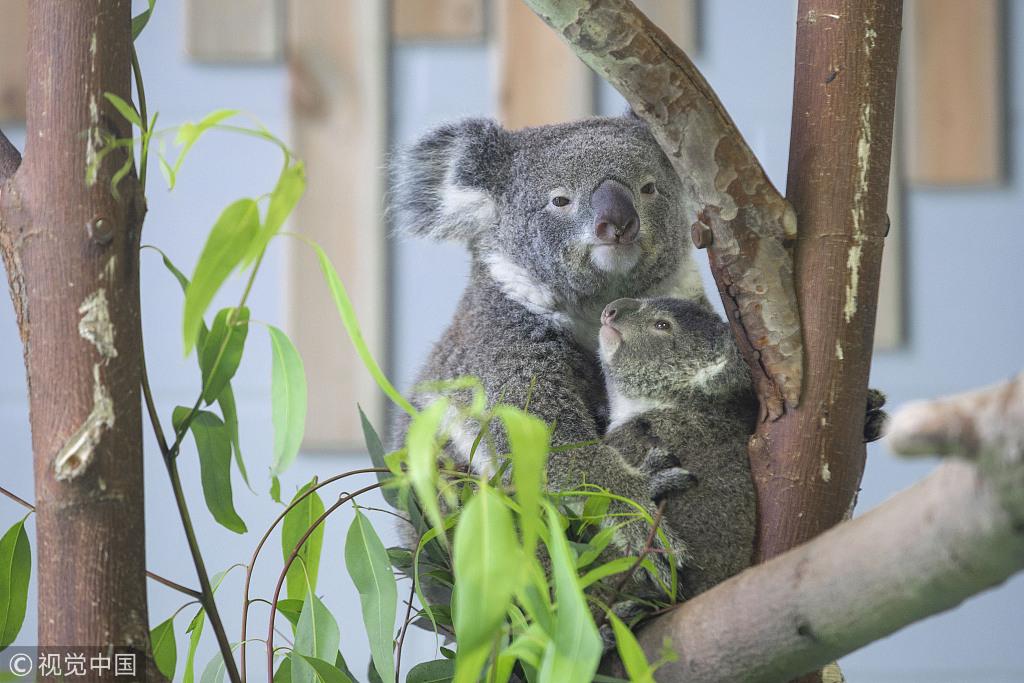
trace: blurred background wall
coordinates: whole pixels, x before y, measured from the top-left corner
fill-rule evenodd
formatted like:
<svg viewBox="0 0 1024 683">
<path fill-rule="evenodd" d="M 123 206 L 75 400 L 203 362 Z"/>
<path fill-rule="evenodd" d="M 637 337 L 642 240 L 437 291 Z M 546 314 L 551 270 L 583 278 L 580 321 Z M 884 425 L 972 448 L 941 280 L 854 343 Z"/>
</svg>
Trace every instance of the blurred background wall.
<svg viewBox="0 0 1024 683">
<path fill-rule="evenodd" d="M 383 212 L 384 154 L 452 117 L 502 115 L 514 122 L 623 111 L 622 99 L 545 41 L 546 29 L 502 0 L 395 0 L 392 18 L 379 0 L 302 2 L 306 15 L 271 1 L 239 1 L 243 14 L 204 14 L 198 3 L 162 0 L 138 44 L 150 107 L 166 126 L 194 119 L 220 106 L 242 109 L 294 142 L 310 164 L 311 189 L 294 227 L 327 243 L 355 297 L 369 334 L 399 388 L 408 388 L 417 368 L 450 317 L 469 270 L 461 248 L 389 237 Z M 901 90 L 903 173 L 898 184 L 882 314 L 889 316 L 870 382 L 888 393 L 893 408 L 913 398 L 939 395 L 1002 379 L 1020 370 L 1024 312 L 1019 273 L 1024 250 L 1024 1 L 918 0 L 906 21 L 904 56 L 919 59 L 909 74 L 919 88 Z M 664 0 L 646 5 L 675 23 L 669 31 L 692 46 L 696 60 L 776 184 L 785 187 L 796 3 L 731 0 L 674 3 Z M 347 340 L 323 300 L 300 245 L 280 238 L 270 251 L 250 300 L 254 317 L 286 326 L 300 343 L 311 379 L 311 435 L 306 452 L 284 478 L 287 493 L 308 480 L 366 464 L 350 430 L 356 396 L 381 420 L 382 405 L 350 358 Z M 1019 578 L 952 611 L 907 629 L 842 660 L 849 681 L 1024 681 L 1024 638 L 1020 630 L 1024 578 Z M 212 221 L 231 200 L 268 191 L 280 166 L 277 150 L 249 138 L 211 134 L 195 148 L 170 194 L 153 174 L 143 242 L 160 246 L 185 272 L 190 272 Z M 194 517 L 211 572 L 248 560 L 259 531 L 277 514 L 266 495 L 271 443 L 268 342 L 254 329 L 234 388 L 239 406 L 243 448 L 258 498 L 235 481 L 235 503 L 251 532 L 242 538 L 216 525 L 204 509 L 193 450 L 181 458 Z M 174 405 L 192 403 L 200 380 L 193 359 L 182 358 L 180 338 L 181 293 L 153 251 L 142 253 L 144 328 L 152 384 L 165 420 Z M 11 307 L 0 307 L 0 437 L 6 459 L 2 485 L 31 499 L 30 443 L 21 349 Z M 196 584 L 158 451 L 147 442 L 148 567 L 187 586 Z M 354 671 L 364 671 L 368 658 L 355 592 L 345 573 L 341 552 L 349 515 L 329 519 L 319 589 L 341 622 L 343 649 Z M 934 461 L 907 462 L 890 457 L 883 442 L 870 448 L 858 510 L 866 510 L 928 473 Z M 235 568 L 220 590 L 228 634 L 238 634 L 242 572 Z M 268 595 L 280 564 L 280 545 L 272 542 L 257 573 L 254 595 Z M 181 596 L 151 582 L 151 621 L 159 623 L 182 603 Z M 402 668 L 436 655 L 433 636 L 411 631 Z M 0 103 L 18 108 L 8 71 L 0 70 Z M 23 511 L 0 501 L 0 526 L 10 525 Z M 32 644 L 36 625 L 30 613 L 18 642 Z M 5 122 L 4 131 L 23 148 L 24 128 Z M 202 666 L 215 651 L 208 633 L 197 658 Z M 256 604 L 251 615 L 261 638 L 266 608 Z M 336 38 L 358 26 L 365 32 L 341 46 Z M 176 621 L 181 660 L 183 630 L 192 608 Z M 216 305 L 230 305 L 239 284 Z M 378 516 L 378 526 L 391 532 L 389 517 Z M 259 671 L 261 656 L 253 652 L 249 662 Z M 948 148 L 959 152 L 936 159 L 934 153 Z M 948 90 L 942 102 L 927 99 Z"/>
</svg>

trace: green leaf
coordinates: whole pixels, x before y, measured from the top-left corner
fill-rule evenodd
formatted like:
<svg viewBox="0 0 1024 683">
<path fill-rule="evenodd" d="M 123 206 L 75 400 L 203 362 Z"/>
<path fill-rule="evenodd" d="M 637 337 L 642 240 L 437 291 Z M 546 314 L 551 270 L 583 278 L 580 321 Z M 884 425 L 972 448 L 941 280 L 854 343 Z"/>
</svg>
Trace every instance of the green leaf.
<svg viewBox="0 0 1024 683">
<path fill-rule="evenodd" d="M 248 478 L 240 446 L 238 418 L 235 400 L 231 384 L 227 383 L 217 399 L 232 446 L 235 462 L 246 485 L 253 490 Z"/>
<path fill-rule="evenodd" d="M 303 606 L 295 634 L 293 654 L 317 658 L 326 661 L 334 659 L 338 651 L 340 640 L 340 634 L 337 623 L 326 607 L 312 591 L 308 591 Z M 316 683 L 316 671 L 302 658 L 292 656 L 292 683 Z"/>
<path fill-rule="evenodd" d="M 315 591 L 316 587 L 324 534 L 324 524 L 320 524 L 310 535 L 300 550 L 296 560 L 289 569 L 286 578 L 287 596 L 301 600 L 307 594 L 307 575 L 309 583 L 308 589 Z M 290 556 L 300 539 L 318 518 L 324 513 L 325 507 L 319 495 L 315 491 L 300 501 L 286 513 L 283 521 L 281 537 L 282 556 L 285 561 Z M 296 493 L 291 502 L 294 503 L 317 482 L 315 478 Z"/>
<path fill-rule="evenodd" d="M 597 559 L 600 555 L 607 547 L 619 531 L 619 525 L 604 527 L 593 536 L 585 546 L 584 550 L 580 552 L 576 562 L 577 569 L 581 569 L 587 566 Z M 587 500 L 600 500 L 601 498 L 595 496 Z"/>
<path fill-rule="evenodd" d="M 492 649 L 490 643 L 482 643 L 471 649 L 460 644 L 456 654 L 456 666 L 455 675 L 453 679 L 454 683 L 476 683 L 481 680 L 480 674 L 486 664 Z"/>
<path fill-rule="evenodd" d="M 227 529 L 241 534 L 247 531 L 245 523 L 238 515 L 233 505 L 230 468 L 231 460 L 231 442 L 229 433 L 223 422 L 212 412 L 199 410 L 189 427 L 195 441 L 199 456 L 203 493 L 208 508 L 215 520 Z M 172 420 L 175 430 L 179 431 L 190 412 L 189 408 L 179 406 L 174 409 Z"/>
<path fill-rule="evenodd" d="M 291 657 L 285 657 L 274 674 L 273 679 L 273 683 L 291 683 Z"/>
<path fill-rule="evenodd" d="M 249 309 L 245 306 L 238 308 L 226 308 L 219 311 L 208 334 L 199 351 L 199 361 L 203 377 L 203 398 L 208 405 L 218 398 L 237 370 L 240 363 L 248 330 Z"/>
<path fill-rule="evenodd" d="M 226 669 L 223 657 L 218 650 L 204 668 L 200 679 L 200 683 L 223 683 Z"/>
<path fill-rule="evenodd" d="M 190 149 L 206 131 L 223 121 L 238 114 L 237 110 L 218 109 L 212 112 L 197 123 L 187 122 L 179 127 L 175 140 L 175 144 L 181 147 L 172 169 L 168 168 L 170 189 L 173 189 L 177 175 Z M 239 259 L 245 253 L 239 253 Z"/>
<path fill-rule="evenodd" d="M 551 635 L 552 640 L 545 651 L 539 674 L 540 683 L 588 683 L 596 672 L 602 653 L 602 642 L 578 581 L 572 556 L 557 513 L 552 506 L 547 505 L 548 528 L 547 544 L 550 557 L 557 607 L 554 631 Z"/>
<path fill-rule="evenodd" d="M 0 540 L 0 650 L 11 644 L 20 632 L 26 612 L 28 587 L 31 570 L 31 552 L 28 536 L 24 530 L 24 518 L 8 529 Z"/>
<path fill-rule="evenodd" d="M 266 216 L 263 225 L 245 257 L 242 263 L 246 264 L 257 258 L 273 237 L 277 234 L 306 189 L 306 177 L 303 163 L 298 162 L 285 167 L 280 176 L 276 186 L 271 194 Z"/>
<path fill-rule="evenodd" d="M 653 669 L 648 662 L 644 653 L 630 629 L 609 609 L 607 615 L 614 631 L 617 651 L 629 677 L 630 683 L 654 683 Z"/>
<path fill-rule="evenodd" d="M 323 683 L 352 683 L 352 678 L 336 666 L 318 658 L 299 654 L 297 656 L 302 658 L 312 669 L 315 676 L 314 680 Z"/>
<path fill-rule="evenodd" d="M 385 460 L 385 450 L 379 436 L 360 406 L 357 406 L 360 417 L 365 444 L 372 463 L 374 467 L 383 468 L 387 467 Z M 383 487 L 381 492 L 386 501 L 393 507 L 400 509 L 399 494 L 397 488 Z M 385 483 L 394 478 L 391 473 L 377 472 L 377 478 L 381 483 Z"/>
<path fill-rule="evenodd" d="M 173 680 L 176 664 L 176 644 L 173 626 L 173 616 L 151 630 L 150 638 L 153 655 L 158 670 L 169 680 Z"/>
<path fill-rule="evenodd" d="M 155 4 L 156 0 L 148 0 L 148 8 L 132 19 L 132 40 L 136 40 L 147 24 L 151 17 Z"/>
<path fill-rule="evenodd" d="M 454 661 L 449 659 L 442 659 L 420 663 L 413 667 L 409 672 L 405 683 L 446 683 L 453 680 L 455 669 Z"/>
<path fill-rule="evenodd" d="M 280 494 L 280 479 L 276 476 L 272 476 L 271 486 L 270 491 L 270 495 L 273 501 L 280 504 L 282 502 Z"/>
<path fill-rule="evenodd" d="M 141 129 L 144 127 L 141 119 L 133 104 L 126 101 L 114 93 L 105 92 L 104 96 L 117 110 L 124 118 L 135 126 Z"/>
<path fill-rule="evenodd" d="M 277 609 L 279 613 L 286 617 L 293 627 L 297 626 L 300 617 L 303 604 L 303 600 L 299 599 L 279 599 L 277 603 Z"/>
<path fill-rule="evenodd" d="M 346 567 L 359 593 L 363 617 L 374 665 L 384 681 L 391 681 L 396 678 L 393 657 L 393 637 L 398 600 L 396 581 L 391 569 L 387 551 L 367 518 L 356 507 L 354 519 L 346 537 L 345 552 Z"/>
<path fill-rule="evenodd" d="M 463 658 L 464 649 L 472 653 L 479 647 L 489 648 L 505 620 L 506 613 L 521 582 L 522 550 L 517 541 L 512 515 L 499 494 L 482 482 L 479 490 L 462 512 L 455 530 L 453 549 L 454 557 L 455 593 L 453 597 L 453 619 L 459 645 L 456 661 L 460 679 L 470 672 L 474 681 L 478 671 L 471 670 L 479 660 L 473 654 L 467 659 Z"/>
<path fill-rule="evenodd" d="M 585 589 L 594 583 L 604 578 L 627 571 L 636 563 L 636 557 L 627 556 L 616 558 L 586 573 L 580 580 L 580 584 L 581 588 Z"/>
<path fill-rule="evenodd" d="M 513 480 L 520 509 L 520 526 L 522 533 L 524 553 L 529 556 L 533 556 L 541 523 L 540 506 L 544 491 L 547 454 L 550 446 L 550 429 L 544 421 L 522 410 L 500 405 L 494 412 L 503 420 L 510 448 L 513 467 Z"/>
<path fill-rule="evenodd" d="M 307 386 L 303 362 L 298 352 L 286 334 L 274 326 L 268 326 L 272 348 L 272 419 L 274 427 L 274 446 L 271 476 L 278 476 L 290 467 L 298 453 L 304 434 L 307 405 Z"/>
<path fill-rule="evenodd" d="M 415 415 L 417 411 L 394 387 L 384 374 L 371 353 L 363 337 L 354 308 L 345 288 L 328 256 L 320 246 L 314 242 L 308 242 L 316 252 L 321 270 L 327 283 L 344 326 L 356 351 L 364 365 L 383 392 L 398 406 L 410 415 Z"/>
<path fill-rule="evenodd" d="M 186 629 L 186 633 L 190 633 L 190 641 L 183 678 L 183 683 L 194 683 L 194 663 L 196 651 L 202 632 L 205 620 L 205 610 L 199 609 L 195 616 Z"/>
<path fill-rule="evenodd" d="M 186 356 L 192 351 L 205 312 L 219 288 L 240 262 L 259 229 L 259 214 L 257 204 L 254 200 L 248 198 L 235 201 L 223 211 L 212 228 L 202 251 L 186 291 L 183 322 L 183 332 Z"/>
<path fill-rule="evenodd" d="M 443 533 L 444 522 L 437 499 L 436 484 L 438 476 L 437 461 L 437 433 L 449 407 L 448 402 L 444 399 L 438 399 L 421 412 L 413 416 L 406 434 L 406 440 L 408 455 L 408 478 L 417 497 L 418 504 L 424 511 L 433 528 L 438 532 L 438 537 L 443 543 L 447 542 Z"/>
</svg>

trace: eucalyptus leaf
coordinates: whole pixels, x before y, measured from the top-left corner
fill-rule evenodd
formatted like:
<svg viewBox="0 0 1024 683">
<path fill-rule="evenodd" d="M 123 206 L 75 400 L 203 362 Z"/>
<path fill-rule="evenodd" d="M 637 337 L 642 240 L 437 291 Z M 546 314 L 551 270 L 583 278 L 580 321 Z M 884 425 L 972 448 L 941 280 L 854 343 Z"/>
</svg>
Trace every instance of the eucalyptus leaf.
<svg viewBox="0 0 1024 683">
<path fill-rule="evenodd" d="M 225 663 L 220 651 L 217 651 L 204 668 L 200 679 L 200 683 L 223 683 L 226 669 Z"/>
<path fill-rule="evenodd" d="M 448 410 L 448 402 L 444 399 L 438 399 L 413 417 L 406 435 L 406 442 L 408 454 L 408 478 L 417 497 L 417 502 L 423 510 L 442 543 L 446 543 L 446 538 L 442 532 L 444 524 L 437 498 L 436 485 L 438 476 L 437 461 L 437 433 Z"/>
<path fill-rule="evenodd" d="M 240 441 L 237 409 L 232 387 L 229 381 L 224 387 L 217 399 L 232 446 L 235 462 L 244 481 L 251 491 L 253 490 L 249 481 L 240 446 Z"/>
<path fill-rule="evenodd" d="M 296 656 L 301 658 L 313 671 L 315 676 L 314 680 L 320 683 L 353 683 L 352 678 L 336 666 L 319 658 L 298 654 Z"/>
<path fill-rule="evenodd" d="M 654 683 L 653 670 L 646 658 L 642 649 L 630 629 L 610 609 L 607 614 L 615 636 L 616 648 L 631 683 Z"/>
<path fill-rule="evenodd" d="M 132 19 L 132 40 L 136 40 L 146 26 L 150 19 L 155 6 L 156 0 L 148 0 L 148 8 Z"/>
<path fill-rule="evenodd" d="M 386 454 L 381 439 L 360 406 L 357 406 L 360 417 L 365 444 L 373 466 L 379 468 L 386 468 L 385 458 Z M 393 507 L 400 509 L 399 494 L 397 489 L 389 487 L 382 487 L 381 492 L 386 501 Z M 377 472 L 377 478 L 381 483 L 385 483 L 394 478 L 391 473 Z"/>
<path fill-rule="evenodd" d="M 210 113 L 197 123 L 187 122 L 179 127 L 175 140 L 175 144 L 181 147 L 172 169 L 168 166 L 170 190 L 174 187 L 177 175 L 187 155 L 191 148 L 205 132 L 221 122 L 238 114 L 237 110 L 218 109 Z M 243 254 L 239 254 L 240 259 Z"/>
<path fill-rule="evenodd" d="M 356 506 L 354 519 L 347 534 L 345 546 L 345 557 L 346 567 L 359 593 L 363 617 L 373 662 L 382 679 L 388 681 L 394 680 L 393 637 L 398 600 L 396 581 L 391 569 L 387 551 L 368 519 Z"/>
<path fill-rule="evenodd" d="M 365 366 L 382 391 L 399 407 L 410 415 L 416 415 L 416 409 L 398 392 L 387 378 L 373 357 L 363 337 L 354 308 L 344 286 L 328 256 L 318 244 L 309 242 L 317 255 L 320 267 L 328 286 L 343 324 L 357 353 Z"/>
<path fill-rule="evenodd" d="M 205 619 L 205 611 L 200 608 L 186 629 L 186 633 L 190 634 L 190 640 L 183 677 L 183 683 L 194 683 L 194 665 L 196 650 L 203 630 Z"/>
<path fill-rule="evenodd" d="M 232 203 L 221 214 L 210 231 L 186 291 L 183 320 L 183 335 L 186 355 L 191 352 L 195 344 L 204 313 L 223 283 L 239 264 L 259 229 L 259 214 L 257 204 L 253 199 L 245 198 Z"/>
<path fill-rule="evenodd" d="M 489 649 L 505 619 L 506 613 L 522 580 L 522 550 L 516 537 L 512 515 L 499 493 L 482 482 L 479 490 L 462 512 L 455 533 L 453 548 L 454 555 L 455 593 L 453 597 L 453 618 L 459 645 L 456 661 L 459 680 L 474 680 L 480 669 L 473 670 L 481 662 L 476 655 L 477 648 Z"/>
<path fill-rule="evenodd" d="M 274 446 L 271 476 L 278 476 L 290 467 L 298 453 L 304 434 L 307 406 L 307 386 L 303 362 L 297 350 L 286 334 L 276 327 L 268 326 L 272 349 L 272 419 L 274 427 Z"/>
<path fill-rule="evenodd" d="M 295 632 L 293 654 L 317 658 L 327 661 L 335 658 L 340 642 L 340 632 L 336 621 L 327 608 L 312 591 L 307 591 L 302 610 Z M 292 656 L 291 674 L 293 683 L 316 683 L 316 672 L 302 657 Z"/>
<path fill-rule="evenodd" d="M 325 508 L 321 498 L 315 491 L 299 500 L 302 495 L 315 485 L 316 478 L 298 490 L 291 502 L 296 505 L 286 513 L 282 524 L 281 545 L 283 559 L 287 561 L 300 539 L 312 525 L 324 512 Z M 309 583 L 308 589 L 315 591 L 324 537 L 324 524 L 320 524 L 310 535 L 300 550 L 296 560 L 289 568 L 286 578 L 286 591 L 289 598 L 303 599 L 307 592 L 307 576 Z"/>
<path fill-rule="evenodd" d="M 154 661 L 159 671 L 169 680 L 173 680 L 175 671 L 177 654 L 175 636 L 173 628 L 173 616 L 152 629 L 150 639 Z"/>
<path fill-rule="evenodd" d="M 133 105 L 117 95 L 110 92 L 105 92 L 104 96 L 126 120 L 141 129 L 143 126 L 141 118 Z"/>
<path fill-rule="evenodd" d="M 229 433 L 223 422 L 214 414 L 208 411 L 199 410 L 189 426 L 196 444 L 199 456 L 202 488 L 207 506 L 215 520 L 226 528 L 237 533 L 244 533 L 248 530 L 243 520 L 238 516 L 233 504 L 230 467 L 232 447 Z M 179 431 L 190 412 L 189 408 L 179 406 L 174 409 L 172 420 L 175 430 Z"/>
<path fill-rule="evenodd" d="M 248 330 L 248 324 L 250 313 L 247 307 L 243 306 L 238 308 L 224 308 L 215 316 L 213 324 L 201 345 L 199 353 L 199 362 L 203 377 L 203 398 L 207 405 L 218 399 L 236 372 L 241 360 Z"/>
<path fill-rule="evenodd" d="M 636 557 L 627 556 L 613 559 L 586 573 L 579 581 L 581 588 L 585 589 L 596 582 L 613 575 L 628 571 L 636 562 Z"/>
<path fill-rule="evenodd" d="M 545 651 L 539 674 L 540 683 L 589 683 L 593 678 L 599 664 L 602 652 L 602 641 L 578 582 L 574 562 L 557 513 L 549 503 L 547 507 L 548 527 L 548 546 L 557 607 L 554 632 L 550 634 L 552 640 Z"/>
<path fill-rule="evenodd" d="M 305 191 L 306 185 L 305 171 L 303 163 L 299 162 L 289 165 L 284 168 L 274 189 L 271 194 L 265 220 L 243 261 L 245 265 L 258 257 L 270 241 L 280 230 L 286 220 Z"/>
<path fill-rule="evenodd" d="M 27 534 L 24 528 L 25 519 L 23 518 L 8 529 L 0 540 L 0 649 L 5 648 L 13 642 L 22 627 L 26 611 L 28 588 L 31 571 L 31 550 Z"/>
<path fill-rule="evenodd" d="M 299 599 L 279 599 L 277 603 L 277 611 L 288 619 L 294 629 L 297 625 L 300 617 L 303 604 L 303 600 Z"/>
<path fill-rule="evenodd" d="M 455 669 L 454 660 L 446 659 L 435 660 L 421 663 L 413 667 L 409 672 L 405 683 L 446 683 L 453 680 Z"/>
<path fill-rule="evenodd" d="M 495 411 L 504 424 L 511 452 L 516 499 L 519 503 L 520 526 L 522 533 L 524 553 L 529 556 L 533 555 L 541 522 L 541 502 L 544 492 L 547 454 L 550 446 L 550 429 L 544 421 L 524 411 L 512 407 L 500 406 Z"/>
</svg>

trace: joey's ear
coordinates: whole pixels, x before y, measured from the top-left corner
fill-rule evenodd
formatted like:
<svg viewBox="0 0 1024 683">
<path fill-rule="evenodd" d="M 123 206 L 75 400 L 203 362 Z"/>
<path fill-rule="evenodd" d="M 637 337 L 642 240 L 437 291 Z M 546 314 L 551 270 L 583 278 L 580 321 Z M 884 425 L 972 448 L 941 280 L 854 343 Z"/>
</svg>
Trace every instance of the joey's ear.
<svg viewBox="0 0 1024 683">
<path fill-rule="evenodd" d="M 397 213 L 396 227 L 409 234 L 443 240 L 469 242 L 484 231 L 495 226 L 498 220 L 498 198 L 505 187 L 512 156 L 511 134 L 494 121 L 485 119 L 468 119 L 444 125 L 428 133 L 398 157 L 393 168 L 395 180 L 394 207 Z"/>
</svg>

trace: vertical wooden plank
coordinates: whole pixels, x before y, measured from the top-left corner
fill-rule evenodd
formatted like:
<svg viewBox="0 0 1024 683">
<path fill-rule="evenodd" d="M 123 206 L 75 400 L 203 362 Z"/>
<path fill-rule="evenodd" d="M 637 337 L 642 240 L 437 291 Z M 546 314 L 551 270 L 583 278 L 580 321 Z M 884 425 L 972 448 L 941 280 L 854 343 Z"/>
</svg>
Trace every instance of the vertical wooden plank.
<svg viewBox="0 0 1024 683">
<path fill-rule="evenodd" d="M 297 0 L 289 3 L 289 36 L 288 61 L 293 83 L 291 108 L 295 151 L 307 164 L 308 190 L 296 209 L 293 229 L 319 242 L 331 257 L 354 303 L 364 336 L 379 363 L 386 361 L 384 333 L 387 300 L 385 270 L 386 260 L 383 204 L 387 114 L 386 95 L 388 28 L 387 0 Z M 362 449 L 364 443 L 356 409 L 357 401 L 378 428 L 383 429 L 383 404 L 380 392 L 353 351 L 311 249 L 297 242 L 290 251 L 289 294 L 290 331 L 308 369 L 309 409 L 304 447 L 311 449 Z"/>
<path fill-rule="evenodd" d="M 692 58 L 699 48 L 698 13 L 698 0 L 634 0 L 634 4 L 649 18 L 656 24 L 681 48 Z"/>
<path fill-rule="evenodd" d="M 561 39 L 520 0 L 496 0 L 495 9 L 498 26 L 499 66 L 499 115 L 504 125 L 513 129 L 530 126 L 573 120 L 591 115 L 594 111 L 594 75 Z"/>
<path fill-rule="evenodd" d="M 889 181 L 887 214 L 890 222 L 890 229 L 883 249 L 874 339 L 874 350 L 893 350 L 903 344 L 905 331 L 903 248 L 906 225 L 906 217 L 903 200 L 904 170 L 900 142 L 903 130 L 897 113 Z"/>
<path fill-rule="evenodd" d="M 26 67 L 27 0 L 5 0 L 3 7 L 3 18 L 0 22 L 0 122 L 25 121 Z"/>
<path fill-rule="evenodd" d="M 186 0 L 186 18 L 187 52 L 195 60 L 207 62 L 263 62 L 280 58 L 282 45 L 282 8 L 278 0 Z"/>
<path fill-rule="evenodd" d="M 392 0 L 391 26 L 393 38 L 397 41 L 467 41 L 482 40 L 485 32 L 485 10 L 483 0 Z"/>
<path fill-rule="evenodd" d="M 1001 69 L 1002 47 L 1002 3 L 998 0 L 919 0 L 908 4 L 910 13 L 905 23 L 911 66 L 907 92 L 909 101 L 908 150 L 908 177 L 912 182 L 933 185 L 966 185 L 996 183 L 1002 180 L 1004 169 L 1003 87 Z"/>
</svg>

